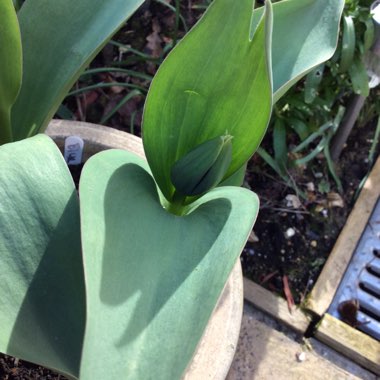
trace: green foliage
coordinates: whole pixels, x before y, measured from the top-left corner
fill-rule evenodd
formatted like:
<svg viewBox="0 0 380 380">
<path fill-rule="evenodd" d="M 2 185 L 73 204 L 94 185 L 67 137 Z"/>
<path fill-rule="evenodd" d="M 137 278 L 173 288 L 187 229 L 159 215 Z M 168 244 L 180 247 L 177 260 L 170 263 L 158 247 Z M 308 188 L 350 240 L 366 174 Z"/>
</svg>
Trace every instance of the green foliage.
<svg viewBox="0 0 380 380">
<path fill-rule="evenodd" d="M 58 370 L 67 376 L 78 376 L 85 321 L 85 296 L 79 222 L 79 202 L 71 176 L 60 152 L 52 140 L 43 134 L 32 138 L 0 147 L 0 160 L 1 164 L 0 179 L 0 252 L 1 261 L 0 308 L 0 351 L 33 362 Z"/>
<path fill-rule="evenodd" d="M 221 182 L 231 163 L 232 153 L 232 138 L 229 134 L 209 140 L 201 144 L 177 161 L 173 166 L 171 172 L 171 180 L 177 192 L 183 196 L 195 196 L 200 195 L 210 190 L 216 186 Z"/>
<path fill-rule="evenodd" d="M 273 27 L 272 48 L 273 93 L 275 103 L 279 100 L 293 84 L 303 77 L 306 73 L 332 56 L 336 48 L 338 36 L 338 30 L 336 26 L 341 17 L 344 0 L 290 0 L 273 3 L 273 9 L 275 22 Z M 261 17 L 262 7 L 255 12 L 253 19 L 254 24 Z"/>
<path fill-rule="evenodd" d="M 242 188 L 226 187 L 214 189 L 189 207 L 186 217 L 178 217 L 165 211 L 160 203 L 156 185 L 146 168 L 146 163 L 131 153 L 113 150 L 101 153 L 88 160 L 81 178 L 80 187 L 83 248 L 86 277 L 88 314 L 80 375 L 80 379 L 123 379 L 141 379 L 148 378 L 154 369 L 154 379 L 179 379 L 190 360 L 227 278 L 248 236 L 258 211 L 258 200 L 255 194 Z"/>
<path fill-rule="evenodd" d="M 266 15 L 259 24 L 253 36 L 250 37 L 251 11 L 252 0 L 245 0 L 234 2 L 227 0 L 220 0 L 213 3 L 202 19 L 172 52 L 160 67 L 151 85 L 145 106 L 143 122 L 143 138 L 146 155 L 153 174 L 165 197 L 171 202 L 174 192 L 174 188 L 170 176 L 172 166 L 182 157 L 203 142 L 227 133 L 233 136 L 232 145 L 232 162 L 225 176 L 230 176 L 247 161 L 261 141 L 270 117 L 272 91 L 271 86 L 269 49 L 271 32 L 271 8 L 268 4 Z M 201 37 L 207 34 L 207 39 Z M 267 52 L 264 58 L 262 52 Z"/>
<path fill-rule="evenodd" d="M 13 107 L 11 116 L 12 124 L 13 140 L 19 140 L 37 133 L 45 128 L 69 90 L 81 73 L 101 48 L 131 14 L 142 4 L 143 0 L 112 0 L 105 2 L 101 0 L 59 0 L 55 1 L 45 0 L 27 0 L 18 13 L 18 17 L 22 38 L 23 70 L 21 90 Z"/>
<path fill-rule="evenodd" d="M 341 189 L 340 181 L 335 172 L 334 165 L 329 156 L 329 144 L 342 118 L 342 107 L 353 92 L 365 96 L 369 95 L 368 76 L 364 62 L 367 58 L 367 53 L 374 41 L 374 27 L 369 8 L 373 1 L 351 0 L 345 2 L 344 13 L 338 47 L 333 57 L 328 61 L 316 67 L 308 73 L 303 84 L 295 86 L 276 104 L 275 112 L 269 125 L 273 132 L 273 143 L 274 157 L 261 149 L 258 154 L 287 182 L 291 183 L 288 173 L 290 169 L 296 166 L 306 166 L 322 152 L 325 156 L 328 168 L 339 189 Z M 286 132 L 279 135 L 276 126 L 280 124 L 284 126 Z M 278 146 L 282 147 L 282 159 L 277 159 L 276 150 Z M 291 138 L 293 147 L 287 146 L 291 136 L 298 136 L 298 143 L 294 143 L 295 137 Z M 368 114 L 369 118 L 377 111 L 373 110 Z"/>
<path fill-rule="evenodd" d="M 160 379 L 179 379 L 192 356 L 230 272 L 251 230 L 258 211 L 258 197 L 248 190 L 228 186 L 216 187 L 224 178 L 235 183 L 244 165 L 262 140 L 271 112 L 273 95 L 277 98 L 299 77 L 333 54 L 342 2 L 329 0 L 287 1 L 276 3 L 273 9 L 275 21 L 272 47 L 272 5 L 267 0 L 265 8 L 252 11 L 252 0 L 215 0 L 202 19 L 164 61 L 151 85 L 144 114 L 144 146 L 149 165 L 131 153 L 114 150 L 95 155 L 85 165 L 79 186 L 80 203 L 64 163 L 52 141 L 42 135 L 0 146 L 0 198 L 0 257 L 5 269 L 1 283 L 0 350 L 57 370 L 71 378 L 92 379 L 139 379 L 151 376 Z M 59 0 L 28 0 L 19 10 L 24 57 L 24 75 L 20 94 L 12 110 L 12 126 L 15 140 L 34 134 L 45 126 L 76 77 L 109 36 L 141 1 Z M 284 159 L 286 146 L 280 142 L 276 147 L 276 160 Z M 279 123 L 276 128 L 277 139 L 283 139 L 285 126 Z M 295 49 L 284 38 L 284 31 L 298 43 Z M 326 7 L 320 22 L 311 16 Z M 14 23 L 5 28 L 16 36 Z M 274 93 L 272 87 L 272 54 L 276 58 L 273 64 Z M 302 21 L 294 24 L 294 14 Z M 8 4 L 14 22 L 15 14 Z M 1 38 L 6 35 L 0 28 Z"/>
<path fill-rule="evenodd" d="M 351 66 L 353 62 L 354 58 L 356 42 L 354 22 L 352 16 L 344 16 L 343 21 L 343 31 L 342 46 L 340 62 L 339 67 L 339 71 L 343 73 L 347 71 Z"/>
<path fill-rule="evenodd" d="M 17 97 L 21 84 L 22 61 L 21 52 L 21 38 L 16 13 L 13 4 L 11 0 L 4 0 L 0 2 L 0 12 L 2 19 L 0 26 L 0 60 L 1 64 L 0 73 L 0 145 L 4 143 L 12 140 L 12 133 L 10 116 L 11 108 Z"/>
</svg>

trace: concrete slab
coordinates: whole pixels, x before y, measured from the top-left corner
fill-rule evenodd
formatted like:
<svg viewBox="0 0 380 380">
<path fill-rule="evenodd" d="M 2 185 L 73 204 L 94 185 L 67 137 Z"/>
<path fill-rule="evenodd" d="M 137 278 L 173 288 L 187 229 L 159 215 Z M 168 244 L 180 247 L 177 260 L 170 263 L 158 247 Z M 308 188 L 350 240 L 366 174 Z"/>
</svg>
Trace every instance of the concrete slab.
<svg viewBox="0 0 380 380">
<path fill-rule="evenodd" d="M 314 339 L 303 341 L 301 337 L 250 305 L 245 304 L 244 313 L 239 341 L 234 360 L 226 380 L 310 380 L 354 380 L 358 379 L 365 380 L 375 380 L 377 377 Z"/>
</svg>

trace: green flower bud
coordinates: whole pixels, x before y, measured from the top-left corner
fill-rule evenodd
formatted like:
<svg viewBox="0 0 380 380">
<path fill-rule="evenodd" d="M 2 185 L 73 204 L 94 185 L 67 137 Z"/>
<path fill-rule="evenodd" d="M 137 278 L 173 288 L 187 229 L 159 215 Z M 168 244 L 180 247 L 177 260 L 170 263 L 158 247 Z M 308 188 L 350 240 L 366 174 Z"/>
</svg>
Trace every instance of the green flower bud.
<svg viewBox="0 0 380 380">
<path fill-rule="evenodd" d="M 177 191 L 183 195 L 188 196 L 195 196 L 203 194 L 216 186 L 221 182 L 227 171 L 230 165 L 232 156 L 232 136 L 225 135 L 214 138 L 203 143 L 192 150 L 176 162 L 173 166 L 171 172 L 171 180 Z"/>
</svg>

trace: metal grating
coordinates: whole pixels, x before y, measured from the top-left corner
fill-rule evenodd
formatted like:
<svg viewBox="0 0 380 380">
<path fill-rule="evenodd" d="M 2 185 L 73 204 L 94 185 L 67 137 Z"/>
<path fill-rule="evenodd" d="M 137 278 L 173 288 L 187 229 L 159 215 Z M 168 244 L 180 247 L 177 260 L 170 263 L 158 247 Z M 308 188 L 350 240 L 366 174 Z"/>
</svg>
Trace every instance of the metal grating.
<svg viewBox="0 0 380 380">
<path fill-rule="evenodd" d="M 337 318 L 368 334 L 378 340 L 380 340 L 380 199 L 379 199 L 370 218 L 353 255 L 350 263 L 336 293 L 328 311 L 328 313 Z"/>
</svg>

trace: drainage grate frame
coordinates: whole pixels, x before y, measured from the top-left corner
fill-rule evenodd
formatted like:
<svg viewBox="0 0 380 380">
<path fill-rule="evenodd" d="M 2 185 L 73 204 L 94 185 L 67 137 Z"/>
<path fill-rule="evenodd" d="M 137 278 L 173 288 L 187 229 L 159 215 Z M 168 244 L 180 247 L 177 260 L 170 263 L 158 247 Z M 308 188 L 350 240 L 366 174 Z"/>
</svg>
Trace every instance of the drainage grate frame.
<svg viewBox="0 0 380 380">
<path fill-rule="evenodd" d="M 365 333 L 380 341 L 380 197 L 377 202 L 359 241 L 353 254 L 350 262 L 329 308 L 328 313 L 336 318 L 348 323 Z"/>
</svg>

